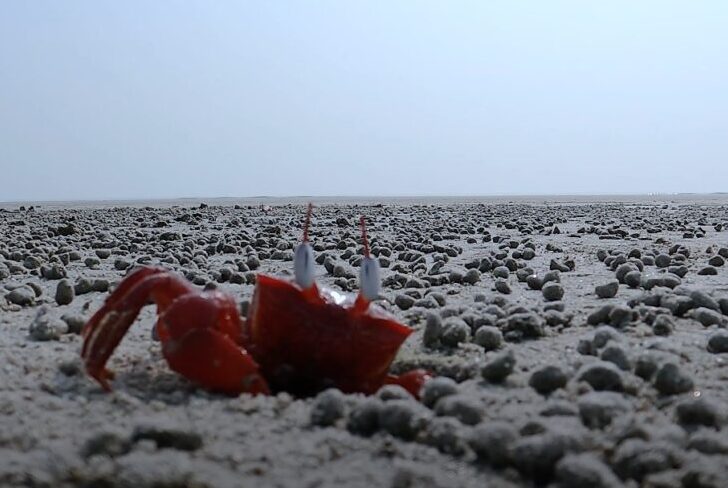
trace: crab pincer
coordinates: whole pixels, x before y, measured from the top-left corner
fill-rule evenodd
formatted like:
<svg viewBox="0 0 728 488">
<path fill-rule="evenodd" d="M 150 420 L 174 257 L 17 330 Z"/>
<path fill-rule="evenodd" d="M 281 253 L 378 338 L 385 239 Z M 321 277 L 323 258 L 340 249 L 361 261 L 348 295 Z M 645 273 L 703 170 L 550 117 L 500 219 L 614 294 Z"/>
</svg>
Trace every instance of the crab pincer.
<svg viewBox="0 0 728 488">
<path fill-rule="evenodd" d="M 162 352 L 171 369 L 191 380 L 212 390 L 233 394 L 243 391 L 254 393 L 269 393 L 267 382 L 260 376 L 258 365 L 240 344 L 240 319 L 235 301 L 229 296 L 216 291 L 198 291 L 193 285 L 182 278 L 162 268 L 143 267 L 130 274 L 109 297 L 103 306 L 92 316 L 83 329 L 84 342 L 81 353 L 87 372 L 106 390 L 112 390 L 109 381 L 113 375 L 104 367 L 109 358 L 143 307 L 151 300 L 157 305 L 157 317 L 156 329 L 162 345 Z"/>
</svg>

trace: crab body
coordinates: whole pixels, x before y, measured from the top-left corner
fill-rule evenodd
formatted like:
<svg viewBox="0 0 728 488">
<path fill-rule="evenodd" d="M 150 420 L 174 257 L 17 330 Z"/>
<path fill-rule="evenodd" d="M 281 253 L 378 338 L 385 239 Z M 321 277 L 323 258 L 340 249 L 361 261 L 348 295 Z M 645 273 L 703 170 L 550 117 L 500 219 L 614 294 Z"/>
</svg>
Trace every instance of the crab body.
<svg viewBox="0 0 728 488">
<path fill-rule="evenodd" d="M 378 268 L 371 270 L 371 257 L 363 269 L 363 292 L 353 297 L 317 287 L 313 280 L 311 252 L 304 230 L 304 242 L 297 253 L 295 282 L 262 274 L 257 276 L 256 286 L 246 319 L 241 318 L 234 298 L 217 290 L 201 291 L 181 277 L 162 268 L 152 267 L 139 268 L 124 279 L 84 327 L 82 355 L 87 372 L 109 391 L 112 375 L 104 366 L 143 306 L 151 300 L 157 305 L 158 317 L 155 328 L 162 346 L 162 353 L 171 369 L 206 389 L 234 395 L 241 393 L 266 394 L 272 391 L 286 391 L 298 395 L 310 395 L 328 387 L 336 387 L 345 392 L 373 393 L 384 384 L 400 384 L 416 396 L 428 376 L 426 372 L 417 370 L 398 376 L 389 375 L 388 370 L 401 345 L 412 331 L 374 303 L 365 290 L 377 289 L 367 273 L 378 280 Z M 310 206 L 305 228 L 310 218 Z"/>
<path fill-rule="evenodd" d="M 350 297 L 328 290 L 320 290 L 314 286 L 312 290 L 301 290 L 296 284 L 264 275 L 259 275 L 247 320 L 243 329 L 246 347 L 258 362 L 264 375 L 274 389 L 281 389 L 295 393 L 318 390 L 331 385 L 346 392 L 360 391 L 368 394 L 375 391 L 386 381 L 389 367 L 404 340 L 410 335 L 411 331 L 377 306 L 363 307 Z"/>
</svg>

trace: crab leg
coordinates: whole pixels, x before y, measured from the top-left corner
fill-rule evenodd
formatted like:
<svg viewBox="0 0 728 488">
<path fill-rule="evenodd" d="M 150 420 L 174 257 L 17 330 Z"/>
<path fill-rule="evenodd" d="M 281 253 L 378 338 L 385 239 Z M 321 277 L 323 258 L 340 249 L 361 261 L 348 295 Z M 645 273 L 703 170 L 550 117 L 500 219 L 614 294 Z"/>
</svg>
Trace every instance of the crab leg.
<svg viewBox="0 0 728 488">
<path fill-rule="evenodd" d="M 244 392 L 254 394 L 271 394 L 266 382 L 259 373 L 258 365 L 247 352 L 236 344 L 231 338 L 216 330 L 207 328 L 192 329 L 181 338 L 164 344 L 163 352 L 171 369 L 192 381 L 208 389 L 228 394 L 236 395 Z"/>
<path fill-rule="evenodd" d="M 104 304 L 92 317 L 84 326 L 82 331 L 82 335 L 85 339 L 97 325 L 100 319 L 123 298 L 128 294 L 129 290 L 145 278 L 154 274 L 165 272 L 164 269 L 152 267 L 142 267 L 134 271 L 121 281 L 117 288 L 108 296 Z M 84 343 L 84 351 L 86 344 Z"/>
<path fill-rule="evenodd" d="M 183 295 L 179 298 L 164 312 L 160 316 L 157 324 L 162 344 L 162 351 L 171 369 L 208 389 L 229 394 L 250 393 L 269 393 L 267 382 L 260 376 L 258 365 L 242 345 L 242 331 L 240 318 L 236 302 L 232 297 L 216 291 Z"/>
<path fill-rule="evenodd" d="M 99 382 L 106 391 L 111 390 L 108 380 L 113 376 L 105 367 L 106 362 L 143 307 L 147 304 L 150 298 L 154 300 L 160 310 L 166 308 L 175 298 L 193 291 L 192 285 L 165 270 L 158 268 L 143 268 L 125 279 L 83 328 L 84 343 L 81 354 L 88 373 Z"/>
<path fill-rule="evenodd" d="M 416 369 L 400 375 L 387 375 L 383 384 L 392 384 L 401 386 L 416 398 L 420 398 L 420 392 L 425 382 L 432 377 L 431 373 L 423 369 Z"/>
</svg>

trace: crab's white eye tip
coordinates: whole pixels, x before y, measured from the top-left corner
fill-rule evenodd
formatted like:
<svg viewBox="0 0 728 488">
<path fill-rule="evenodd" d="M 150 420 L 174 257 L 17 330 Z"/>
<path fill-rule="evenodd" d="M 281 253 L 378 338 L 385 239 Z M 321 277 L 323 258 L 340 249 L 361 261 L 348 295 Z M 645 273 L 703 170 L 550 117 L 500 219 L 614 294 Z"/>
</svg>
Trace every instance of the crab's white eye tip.
<svg viewBox="0 0 728 488">
<path fill-rule="evenodd" d="M 380 291 L 380 285 L 381 281 L 380 276 L 380 266 L 377 259 L 370 257 L 364 257 L 361 262 L 360 275 L 360 288 L 362 296 L 367 300 L 372 301 L 378 298 Z"/>
<path fill-rule="evenodd" d="M 294 259 L 294 272 L 295 282 L 303 289 L 309 288 L 314 282 L 314 261 L 312 248 L 307 242 L 303 242 L 295 248 Z"/>
</svg>

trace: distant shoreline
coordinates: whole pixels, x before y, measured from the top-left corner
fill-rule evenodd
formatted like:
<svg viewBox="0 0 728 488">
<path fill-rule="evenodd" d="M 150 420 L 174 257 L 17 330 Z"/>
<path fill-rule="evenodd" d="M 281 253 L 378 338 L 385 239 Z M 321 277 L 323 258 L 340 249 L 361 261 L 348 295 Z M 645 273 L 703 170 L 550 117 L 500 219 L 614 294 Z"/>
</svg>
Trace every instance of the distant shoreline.
<svg viewBox="0 0 728 488">
<path fill-rule="evenodd" d="M 381 204 L 394 205 L 465 204 L 577 204 L 602 203 L 647 204 L 694 203 L 710 205 L 728 204 L 728 191 L 702 194 L 698 193 L 615 195 L 501 195 L 479 196 L 299 196 L 277 197 L 264 196 L 246 197 L 231 197 L 136 199 L 86 200 L 32 201 L 16 201 L 0 202 L 0 208 L 8 210 L 32 206 L 51 209 L 76 208 L 147 207 L 198 206 L 202 203 L 219 206 L 296 205 L 312 202 L 319 205 L 366 205 Z"/>
</svg>

